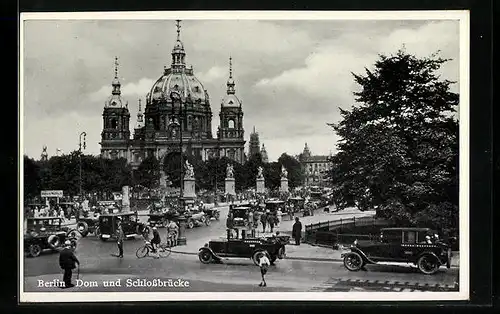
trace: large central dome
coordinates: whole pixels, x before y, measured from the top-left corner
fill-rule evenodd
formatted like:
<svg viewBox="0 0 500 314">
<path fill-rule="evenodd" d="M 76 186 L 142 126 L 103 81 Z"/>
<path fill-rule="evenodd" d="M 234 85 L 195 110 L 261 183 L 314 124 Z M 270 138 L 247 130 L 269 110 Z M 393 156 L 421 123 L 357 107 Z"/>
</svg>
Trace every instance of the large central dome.
<svg viewBox="0 0 500 314">
<path fill-rule="evenodd" d="M 202 104 L 207 104 L 207 95 L 202 84 L 194 75 L 192 69 L 184 68 L 176 70 L 173 68 L 166 69 L 164 73 L 153 85 L 150 92 L 147 97 L 149 102 L 164 100 L 170 100 L 170 95 L 172 91 L 178 92 L 182 98 L 190 98 L 194 102 L 198 102 Z"/>
<path fill-rule="evenodd" d="M 172 54 L 172 63 L 171 68 L 165 69 L 163 74 L 153 85 L 150 91 L 147 95 L 147 102 L 149 103 L 157 101 L 169 101 L 171 92 L 175 91 L 180 94 L 181 98 L 190 100 L 193 103 L 208 104 L 208 96 L 201 82 L 194 76 L 192 67 L 187 69 L 185 59 L 186 54 L 182 43 L 180 39 L 180 27 L 178 24 L 177 39 L 171 54 Z"/>
</svg>

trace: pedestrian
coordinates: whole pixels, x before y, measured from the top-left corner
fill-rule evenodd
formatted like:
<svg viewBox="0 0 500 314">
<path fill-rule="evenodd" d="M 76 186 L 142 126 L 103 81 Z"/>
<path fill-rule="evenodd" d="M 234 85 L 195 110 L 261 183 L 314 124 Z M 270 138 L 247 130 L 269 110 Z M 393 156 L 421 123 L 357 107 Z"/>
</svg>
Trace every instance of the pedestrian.
<svg viewBox="0 0 500 314">
<path fill-rule="evenodd" d="M 267 219 L 267 213 L 265 212 L 261 215 L 260 219 L 262 224 L 263 232 L 264 233 L 265 233 L 266 225 L 268 217 Z"/>
<path fill-rule="evenodd" d="M 168 223 L 167 228 L 169 241 L 171 241 L 170 246 L 175 246 L 177 245 L 177 241 L 179 229 L 178 225 L 175 223 L 176 222 L 172 220 Z"/>
<path fill-rule="evenodd" d="M 227 230 L 229 230 L 230 236 L 230 237 L 234 237 L 233 236 L 234 223 L 233 218 L 231 213 L 229 213 L 227 218 L 226 223 Z"/>
<path fill-rule="evenodd" d="M 119 252 L 117 256 L 117 257 L 122 258 L 123 258 L 123 247 L 124 233 L 121 224 L 121 220 L 119 217 L 117 220 L 117 244 Z"/>
<path fill-rule="evenodd" d="M 270 228 L 270 232 L 273 233 L 274 228 L 276 219 L 274 215 L 272 214 L 268 214 L 268 223 Z"/>
<path fill-rule="evenodd" d="M 63 280 L 65 284 L 64 288 L 69 288 L 74 286 L 71 281 L 72 279 L 72 270 L 76 268 L 76 264 L 80 265 L 79 261 L 75 255 L 71 246 L 71 242 L 67 239 L 64 244 L 64 248 L 60 253 L 59 259 L 59 263 L 60 267 L 64 270 Z"/>
<path fill-rule="evenodd" d="M 302 225 L 300 221 L 299 222 L 299 217 L 295 217 L 295 222 L 293 226 L 292 233 L 293 238 L 295 239 L 295 243 L 296 245 L 300 245 L 301 234 L 302 232 Z"/>
<path fill-rule="evenodd" d="M 35 207 L 34 214 L 34 218 L 36 218 L 40 217 L 40 212 L 38 207 Z"/>
<path fill-rule="evenodd" d="M 258 285 L 261 287 L 266 287 L 267 285 L 265 280 L 265 276 L 267 272 L 270 265 L 270 262 L 267 256 L 269 254 L 265 251 L 263 255 L 260 259 L 259 261 L 259 265 L 261 273 L 261 278 L 262 280 L 260 284 Z"/>
<path fill-rule="evenodd" d="M 278 229 L 281 223 L 283 212 L 282 213 L 281 208 L 282 207 L 278 208 L 277 213 L 277 217 L 276 215 L 277 221 L 276 226 Z"/>
</svg>

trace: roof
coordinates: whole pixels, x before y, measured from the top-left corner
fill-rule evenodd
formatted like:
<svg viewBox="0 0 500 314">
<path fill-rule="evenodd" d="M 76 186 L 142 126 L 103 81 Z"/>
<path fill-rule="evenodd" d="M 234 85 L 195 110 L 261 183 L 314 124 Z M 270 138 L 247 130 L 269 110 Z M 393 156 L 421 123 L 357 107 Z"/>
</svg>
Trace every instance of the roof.
<svg viewBox="0 0 500 314">
<path fill-rule="evenodd" d="M 103 213 L 99 216 L 101 217 L 106 216 L 120 216 L 135 215 L 138 213 L 134 212 L 123 212 L 121 213 Z"/>
</svg>

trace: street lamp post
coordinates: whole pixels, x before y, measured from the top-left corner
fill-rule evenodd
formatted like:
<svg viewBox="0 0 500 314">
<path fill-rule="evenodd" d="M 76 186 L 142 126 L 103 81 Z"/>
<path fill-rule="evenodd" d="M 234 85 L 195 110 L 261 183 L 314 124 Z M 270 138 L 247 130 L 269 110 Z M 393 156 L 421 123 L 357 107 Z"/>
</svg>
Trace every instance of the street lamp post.
<svg viewBox="0 0 500 314">
<path fill-rule="evenodd" d="M 86 146 L 85 137 L 86 139 L 86 132 L 81 132 L 79 138 L 79 192 L 80 200 L 82 197 L 82 157 L 81 159 L 82 153 L 82 135 L 83 137 L 83 150 L 85 150 Z"/>
<path fill-rule="evenodd" d="M 220 128 L 217 133 L 217 137 L 216 154 L 216 167 L 215 178 L 215 182 L 214 186 L 215 190 L 214 195 L 215 193 L 214 202 L 214 206 L 218 206 L 218 165 L 220 158 Z"/>
<path fill-rule="evenodd" d="M 185 236 L 186 221 L 186 217 L 184 215 L 185 206 L 183 198 L 183 173 L 184 175 L 183 166 L 183 131 L 182 124 L 183 104 L 182 100 L 178 92 L 173 91 L 169 94 L 173 102 L 172 105 L 172 111 L 175 112 L 174 107 L 174 102 L 177 101 L 179 102 L 179 115 L 178 122 L 172 122 L 172 127 L 179 126 L 179 138 L 180 160 L 180 189 L 179 204 L 182 208 L 181 214 L 178 218 L 179 224 L 179 232 L 177 240 L 177 245 L 183 245 L 187 244 L 187 240 Z"/>
</svg>

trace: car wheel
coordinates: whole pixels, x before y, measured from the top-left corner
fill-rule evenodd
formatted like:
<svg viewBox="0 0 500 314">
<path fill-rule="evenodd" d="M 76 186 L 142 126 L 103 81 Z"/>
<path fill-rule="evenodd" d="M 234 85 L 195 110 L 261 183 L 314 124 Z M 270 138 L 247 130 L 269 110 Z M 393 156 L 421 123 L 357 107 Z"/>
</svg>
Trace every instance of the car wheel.
<svg viewBox="0 0 500 314">
<path fill-rule="evenodd" d="M 440 263 L 437 259 L 437 258 L 429 254 L 425 254 L 418 259 L 417 264 L 419 270 L 423 273 L 429 275 L 436 273 L 439 268 L 440 264 Z"/>
<path fill-rule="evenodd" d="M 82 237 L 82 235 L 78 230 L 72 229 L 74 230 L 70 230 L 67 234 L 67 237 L 70 238 L 78 239 Z"/>
<path fill-rule="evenodd" d="M 77 224 L 77 229 L 81 234 L 88 233 L 89 228 L 88 224 L 84 221 L 82 221 Z"/>
<path fill-rule="evenodd" d="M 96 237 L 100 237 L 101 234 L 100 229 L 98 226 L 95 230 L 95 233 Z"/>
<path fill-rule="evenodd" d="M 285 249 L 286 248 L 282 247 L 278 250 L 278 255 L 276 256 L 280 259 L 283 259 L 285 255 Z"/>
<path fill-rule="evenodd" d="M 202 224 L 206 223 L 206 219 L 207 220 L 205 216 L 201 216 L 200 219 L 201 224 Z"/>
<path fill-rule="evenodd" d="M 259 265 L 260 258 L 264 256 L 265 254 L 265 252 L 263 251 L 257 251 L 253 254 L 252 259 L 253 261 L 256 266 L 260 266 Z"/>
<path fill-rule="evenodd" d="M 60 246 L 61 242 L 58 236 L 56 235 L 50 235 L 47 240 L 48 244 L 49 245 L 51 249 L 56 250 Z"/>
<path fill-rule="evenodd" d="M 220 216 L 220 213 L 219 212 L 215 212 L 214 216 L 216 220 L 219 220 Z"/>
<path fill-rule="evenodd" d="M 76 239 L 72 239 L 71 241 L 70 239 L 72 249 L 75 250 L 76 250 L 77 245 L 77 241 Z"/>
<path fill-rule="evenodd" d="M 359 254 L 355 252 L 348 252 L 344 257 L 344 258 L 343 262 L 345 267 L 350 271 L 356 271 L 360 270 L 363 266 L 364 264 L 363 259 L 360 254 Z"/>
<path fill-rule="evenodd" d="M 211 223 L 211 220 L 209 218 L 205 220 L 206 227 L 207 225 L 208 227 Z"/>
<path fill-rule="evenodd" d="M 205 263 L 203 264 L 208 264 L 212 262 L 213 260 L 213 256 L 211 252 L 207 249 L 204 249 L 200 251 L 198 255 L 200 262 Z"/>
<path fill-rule="evenodd" d="M 37 257 L 41 254 L 42 250 L 40 245 L 36 244 L 31 244 L 29 248 L 29 255 L 32 257 Z"/>
<path fill-rule="evenodd" d="M 189 220 L 188 218 L 187 224 L 187 228 L 190 229 L 194 228 L 194 221 L 190 218 Z"/>
</svg>

